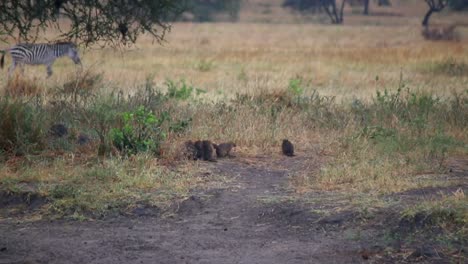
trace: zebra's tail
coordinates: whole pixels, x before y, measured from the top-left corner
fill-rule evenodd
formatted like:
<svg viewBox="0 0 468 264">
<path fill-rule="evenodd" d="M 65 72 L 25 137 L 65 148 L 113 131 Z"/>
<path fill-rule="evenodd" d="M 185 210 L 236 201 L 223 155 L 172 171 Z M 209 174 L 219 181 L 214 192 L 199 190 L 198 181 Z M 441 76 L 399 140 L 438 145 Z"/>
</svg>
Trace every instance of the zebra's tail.
<svg viewBox="0 0 468 264">
<path fill-rule="evenodd" d="M 3 51 L 0 51 L 2 54 L 0 61 L 0 68 L 3 69 L 4 67 L 4 61 L 5 53 L 7 52 Z"/>
</svg>

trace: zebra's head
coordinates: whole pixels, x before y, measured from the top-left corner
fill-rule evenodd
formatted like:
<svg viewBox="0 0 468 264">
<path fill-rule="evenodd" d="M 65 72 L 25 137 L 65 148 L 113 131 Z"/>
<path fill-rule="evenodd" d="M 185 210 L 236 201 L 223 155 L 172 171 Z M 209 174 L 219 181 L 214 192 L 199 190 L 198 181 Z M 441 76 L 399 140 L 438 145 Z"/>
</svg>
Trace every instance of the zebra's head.
<svg viewBox="0 0 468 264">
<path fill-rule="evenodd" d="M 77 50 L 77 46 L 73 43 L 69 42 L 71 43 L 68 43 L 69 46 L 67 56 L 71 59 L 72 59 L 75 64 L 81 64 L 81 62 L 78 51 Z"/>
</svg>

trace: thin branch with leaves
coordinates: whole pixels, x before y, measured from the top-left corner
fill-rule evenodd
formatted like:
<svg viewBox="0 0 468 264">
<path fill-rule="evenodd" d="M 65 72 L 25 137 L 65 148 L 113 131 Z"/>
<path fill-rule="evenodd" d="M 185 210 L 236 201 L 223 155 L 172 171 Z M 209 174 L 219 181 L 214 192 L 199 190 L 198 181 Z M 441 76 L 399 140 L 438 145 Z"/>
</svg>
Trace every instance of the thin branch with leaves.
<svg viewBox="0 0 468 264">
<path fill-rule="evenodd" d="M 105 45 L 126 45 L 133 44 L 144 33 L 151 35 L 155 41 L 159 42 L 163 41 L 165 35 L 170 29 L 170 22 L 184 10 L 185 0 L 2 0 L 0 4 L 0 42 L 12 38 L 18 42 L 34 42 L 49 28 L 56 28 L 59 32 L 55 39 L 71 41 L 88 46 L 94 44 Z"/>
</svg>

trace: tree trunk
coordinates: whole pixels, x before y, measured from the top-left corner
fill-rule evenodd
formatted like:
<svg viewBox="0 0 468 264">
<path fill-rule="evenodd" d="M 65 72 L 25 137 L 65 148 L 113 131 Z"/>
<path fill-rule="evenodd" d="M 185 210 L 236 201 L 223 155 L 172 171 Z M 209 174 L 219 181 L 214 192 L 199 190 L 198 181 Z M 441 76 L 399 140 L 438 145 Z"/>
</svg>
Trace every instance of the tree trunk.
<svg viewBox="0 0 468 264">
<path fill-rule="evenodd" d="M 322 7 L 330 18 L 333 25 L 334 24 L 341 24 L 343 23 L 343 19 L 344 5 L 346 1 L 347 0 L 343 0 L 341 4 L 340 10 L 339 11 L 336 4 L 336 0 L 329 0 L 331 1 L 326 1 L 322 2 Z"/>
<path fill-rule="evenodd" d="M 342 24 L 344 20 L 344 7 L 346 0 L 342 0 L 342 2 L 340 10 L 339 20 L 339 24 Z"/>
<path fill-rule="evenodd" d="M 370 0 L 364 0 L 364 9 L 363 14 L 365 15 L 369 15 L 369 8 Z"/>
<path fill-rule="evenodd" d="M 333 1 L 332 10 L 332 11 L 334 15 L 334 24 L 339 24 L 340 22 L 339 13 L 338 15 L 335 1 Z"/>
<path fill-rule="evenodd" d="M 426 14 L 423 20 L 422 25 L 426 27 L 428 26 L 430 16 L 431 16 L 434 11 L 434 9 L 430 8 Z"/>
</svg>

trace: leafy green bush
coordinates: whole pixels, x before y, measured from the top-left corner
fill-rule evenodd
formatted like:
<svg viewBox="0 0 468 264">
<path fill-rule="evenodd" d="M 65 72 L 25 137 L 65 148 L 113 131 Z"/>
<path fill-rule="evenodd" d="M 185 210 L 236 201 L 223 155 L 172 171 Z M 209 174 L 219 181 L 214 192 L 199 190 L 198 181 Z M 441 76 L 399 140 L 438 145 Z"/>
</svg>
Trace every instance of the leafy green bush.
<svg viewBox="0 0 468 264">
<path fill-rule="evenodd" d="M 120 128 L 114 128 L 109 132 L 113 143 L 120 151 L 126 154 L 135 154 L 141 152 L 149 152 L 158 153 L 160 142 L 166 138 L 166 134 L 161 127 L 163 123 L 167 118 L 167 113 L 158 118 L 152 111 L 147 109 L 143 106 L 141 106 L 133 112 L 124 112 L 121 116 L 122 120 L 122 124 Z"/>
<path fill-rule="evenodd" d="M 294 96 L 299 97 L 303 95 L 305 89 L 304 88 L 302 84 L 303 81 L 302 78 L 294 78 L 289 80 L 288 91 L 290 91 Z"/>
</svg>

